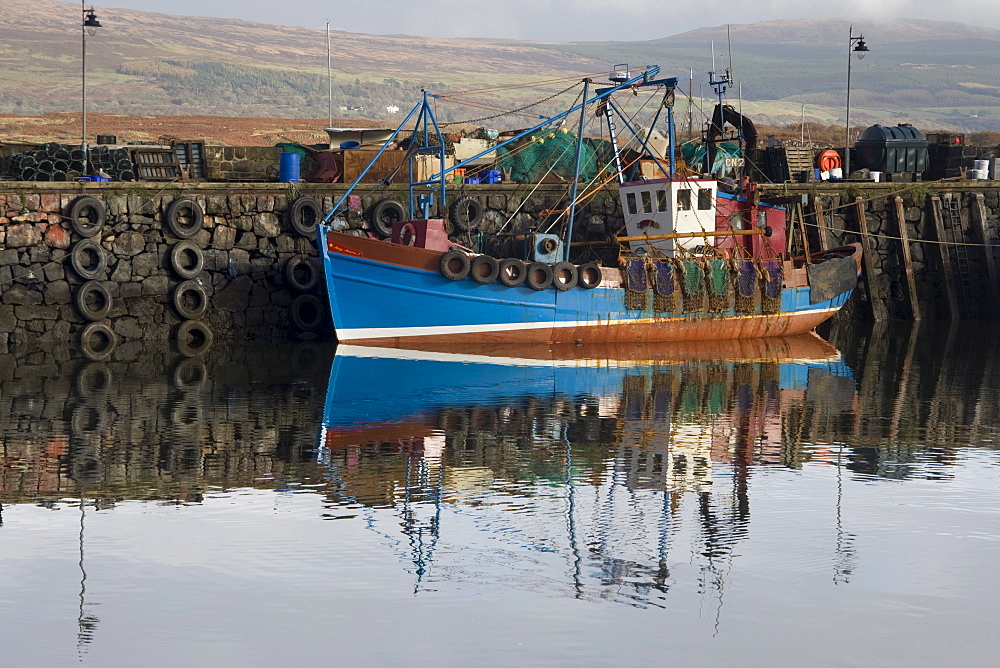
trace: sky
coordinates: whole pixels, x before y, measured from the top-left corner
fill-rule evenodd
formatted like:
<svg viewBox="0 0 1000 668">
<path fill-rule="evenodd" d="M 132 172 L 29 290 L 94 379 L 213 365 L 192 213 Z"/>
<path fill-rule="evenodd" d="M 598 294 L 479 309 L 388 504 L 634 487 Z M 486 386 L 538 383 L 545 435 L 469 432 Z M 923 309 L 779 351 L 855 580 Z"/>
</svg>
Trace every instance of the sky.
<svg viewBox="0 0 1000 668">
<path fill-rule="evenodd" d="M 717 0 L 713 2 L 668 2 L 661 0 L 478 0 L 463 3 L 452 0 L 378 0 L 366 3 L 333 0 L 170 0 L 98 0 L 94 6 L 126 8 L 180 15 L 241 18 L 249 21 L 323 28 L 329 20 L 332 29 L 366 34 L 407 34 L 434 37 L 485 37 L 548 41 L 623 41 L 655 39 L 702 27 L 785 19 L 830 17 L 857 20 L 889 20 L 898 16 L 914 19 L 943 20 L 1000 28 L 1000 3 L 995 0 L 842 0 L 836 2 L 809 0 Z"/>
</svg>

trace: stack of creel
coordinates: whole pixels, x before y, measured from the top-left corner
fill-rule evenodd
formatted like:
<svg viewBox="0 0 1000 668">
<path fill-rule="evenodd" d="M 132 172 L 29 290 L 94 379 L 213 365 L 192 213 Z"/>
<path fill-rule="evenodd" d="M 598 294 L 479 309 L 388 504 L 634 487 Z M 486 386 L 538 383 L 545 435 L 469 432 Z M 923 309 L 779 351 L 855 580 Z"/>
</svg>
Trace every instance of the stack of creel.
<svg viewBox="0 0 1000 668">
<path fill-rule="evenodd" d="M 81 148 L 53 142 L 40 145 L 37 149 L 11 155 L 8 161 L 8 168 L 12 179 L 18 181 L 55 182 L 70 181 L 86 175 L 87 169 L 84 152 Z M 89 150 L 90 158 L 90 171 L 103 170 L 112 180 L 130 181 L 135 179 L 135 171 L 131 158 L 127 149 L 99 146 Z"/>
</svg>

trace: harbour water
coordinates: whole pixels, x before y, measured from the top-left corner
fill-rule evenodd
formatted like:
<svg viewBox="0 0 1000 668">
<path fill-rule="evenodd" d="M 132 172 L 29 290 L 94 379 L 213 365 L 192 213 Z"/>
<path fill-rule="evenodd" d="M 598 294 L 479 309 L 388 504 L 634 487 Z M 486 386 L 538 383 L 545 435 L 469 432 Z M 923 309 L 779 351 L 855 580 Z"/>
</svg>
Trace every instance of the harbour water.
<svg viewBox="0 0 1000 668">
<path fill-rule="evenodd" d="M 924 325 L 826 331 L 834 346 L 815 338 L 723 345 L 393 352 L 321 344 L 216 346 L 202 358 L 185 358 L 167 349 L 122 345 L 107 362 L 74 359 L 63 351 L 0 356 L 0 659 L 2 665 L 278 665 L 301 661 L 374 665 L 714 665 L 735 660 L 747 665 L 986 665 L 996 661 L 991 628 L 998 615 L 1000 524 L 1000 351 L 989 328 Z"/>
</svg>

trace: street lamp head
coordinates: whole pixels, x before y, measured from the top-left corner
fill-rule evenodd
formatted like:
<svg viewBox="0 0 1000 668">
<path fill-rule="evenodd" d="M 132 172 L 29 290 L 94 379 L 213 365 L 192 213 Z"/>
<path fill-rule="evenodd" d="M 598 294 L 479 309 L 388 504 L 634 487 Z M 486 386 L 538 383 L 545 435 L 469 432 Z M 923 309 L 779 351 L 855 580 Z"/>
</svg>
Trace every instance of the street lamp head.
<svg viewBox="0 0 1000 668">
<path fill-rule="evenodd" d="M 90 36 L 95 36 L 97 28 L 102 27 L 100 22 L 97 19 L 95 10 L 93 8 L 84 11 L 84 21 L 82 25 Z"/>
<path fill-rule="evenodd" d="M 865 43 L 863 36 L 860 36 L 854 49 L 853 50 L 857 55 L 859 59 L 863 59 L 866 53 L 870 51 L 870 50 Z"/>
</svg>

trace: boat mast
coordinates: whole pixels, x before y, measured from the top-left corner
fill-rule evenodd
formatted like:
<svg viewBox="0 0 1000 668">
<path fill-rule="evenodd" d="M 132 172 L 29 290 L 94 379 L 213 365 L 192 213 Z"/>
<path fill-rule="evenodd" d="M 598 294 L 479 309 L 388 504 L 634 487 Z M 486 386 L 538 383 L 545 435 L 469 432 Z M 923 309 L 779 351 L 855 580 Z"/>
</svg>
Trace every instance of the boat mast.
<svg viewBox="0 0 1000 668">
<path fill-rule="evenodd" d="M 586 77 L 583 81 L 584 86 L 580 114 L 580 118 L 575 160 L 574 173 L 571 190 L 566 237 L 563 261 L 569 261 L 576 207 L 582 156 L 582 151 L 587 113 L 587 97 L 589 90 L 589 84 L 593 81 Z"/>
</svg>

